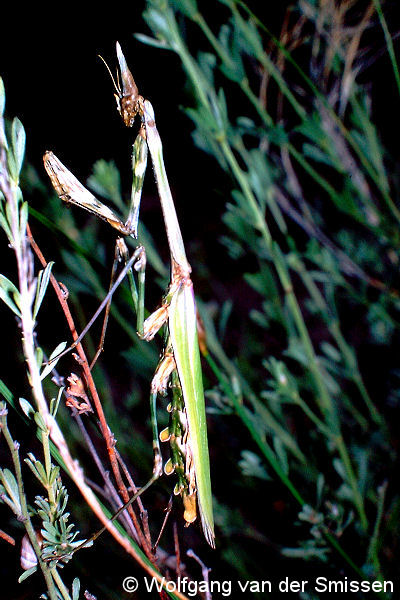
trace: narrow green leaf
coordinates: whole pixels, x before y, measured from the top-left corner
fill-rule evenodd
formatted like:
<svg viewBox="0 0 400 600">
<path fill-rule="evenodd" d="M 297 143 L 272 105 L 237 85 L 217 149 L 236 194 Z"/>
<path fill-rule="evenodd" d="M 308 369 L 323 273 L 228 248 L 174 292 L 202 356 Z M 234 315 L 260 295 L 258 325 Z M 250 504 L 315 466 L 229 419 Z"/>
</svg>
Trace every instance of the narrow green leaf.
<svg viewBox="0 0 400 600">
<path fill-rule="evenodd" d="M 80 580 L 77 578 L 76 577 L 73 581 L 72 588 L 72 600 L 79 600 L 80 588 Z"/>
<path fill-rule="evenodd" d="M 41 347 L 40 346 L 35 349 L 35 357 L 38 368 L 39 369 L 40 369 L 43 363 L 43 351 Z"/>
<path fill-rule="evenodd" d="M 59 359 L 57 358 L 56 358 L 65 348 L 68 342 L 64 341 L 59 344 L 55 349 L 50 356 L 48 360 L 48 364 L 46 365 L 41 373 L 40 377 L 42 381 L 53 369 L 54 369 Z"/>
<path fill-rule="evenodd" d="M 8 148 L 7 153 L 7 167 L 9 174 L 10 178 L 15 182 L 18 182 L 19 177 L 17 165 L 15 157 L 11 149 L 12 148 Z"/>
<path fill-rule="evenodd" d="M 35 477 L 41 481 L 41 480 L 35 466 L 34 462 L 36 462 L 36 461 L 31 453 L 30 456 L 30 458 L 25 458 L 24 460 L 25 464 L 29 467 Z"/>
<path fill-rule="evenodd" d="M 21 511 L 21 507 L 19 498 L 19 494 L 18 485 L 14 475 L 9 469 L 0 470 L 0 478 L 9 497 L 20 514 Z"/>
<path fill-rule="evenodd" d="M 173 0 L 173 3 L 176 7 L 179 10 L 188 17 L 192 19 L 198 15 L 198 8 L 196 0 Z"/>
<path fill-rule="evenodd" d="M 31 418 L 33 414 L 34 416 L 35 410 L 32 406 L 27 400 L 23 398 L 19 398 L 19 403 L 21 407 L 22 410 L 27 417 Z"/>
<path fill-rule="evenodd" d="M 145 44 L 156 48 L 164 49 L 170 49 L 166 42 L 167 41 L 161 41 L 151 37 L 144 34 L 137 33 L 133 36 L 141 42 Z"/>
<path fill-rule="evenodd" d="M 15 408 L 14 398 L 12 393 L 3 381 L 0 378 L 0 393 L 10 405 L 14 408 Z"/>
<path fill-rule="evenodd" d="M 33 317 L 36 318 L 46 292 L 50 277 L 51 272 L 54 262 L 52 261 L 47 264 L 46 269 L 39 271 L 38 277 L 36 293 L 33 310 Z"/>
<path fill-rule="evenodd" d="M 58 476 L 59 476 L 60 471 L 60 467 L 58 466 L 53 466 L 51 470 L 50 476 L 49 479 L 49 485 L 53 485 L 53 484 Z"/>
<path fill-rule="evenodd" d="M 0 117 L 2 117 L 4 113 L 5 103 L 5 89 L 3 80 L 0 76 Z"/>
<path fill-rule="evenodd" d="M 56 416 L 64 388 L 65 387 L 60 387 L 57 395 L 57 398 L 52 398 L 50 402 L 50 412 L 53 417 L 57 417 Z"/>
<path fill-rule="evenodd" d="M 36 412 L 34 416 L 34 419 L 36 423 L 40 430 L 47 434 L 48 430 L 41 414 L 37 412 Z"/>
<path fill-rule="evenodd" d="M 0 297 L 15 314 L 19 317 L 21 316 L 19 307 L 20 303 L 20 295 L 18 290 L 14 284 L 6 277 L 4 275 L 0 275 Z"/>
<path fill-rule="evenodd" d="M 20 120 L 17 117 L 12 121 L 11 138 L 13 154 L 15 158 L 15 162 L 17 171 L 17 179 L 21 170 L 24 158 L 26 137 L 25 131 L 23 126 Z"/>
<path fill-rule="evenodd" d="M 37 571 L 37 566 L 35 566 L 23 572 L 21 576 L 18 578 L 18 582 L 21 583 L 31 575 Z"/>
<path fill-rule="evenodd" d="M 37 460 L 34 465 L 36 469 L 38 478 L 44 486 L 48 486 L 48 480 L 44 467 L 41 462 Z"/>
<path fill-rule="evenodd" d="M 58 536 L 58 532 L 56 527 L 51 523 L 49 521 L 45 521 L 44 523 L 43 521 L 43 527 L 41 531 L 41 532 L 44 538 L 50 541 L 54 540 L 53 539 L 57 540 Z M 63 521 L 60 521 L 60 525 L 61 523 Z"/>
<path fill-rule="evenodd" d="M 26 202 L 22 202 L 20 209 L 20 224 L 19 222 L 20 234 L 20 235 L 22 239 L 26 234 L 26 228 L 28 219 L 29 211 L 28 203 Z"/>
<path fill-rule="evenodd" d="M 9 224 L 4 214 L 0 212 L 0 225 L 6 234 L 10 244 L 12 244 L 12 240 L 13 238 L 11 230 L 9 226 Z"/>
</svg>

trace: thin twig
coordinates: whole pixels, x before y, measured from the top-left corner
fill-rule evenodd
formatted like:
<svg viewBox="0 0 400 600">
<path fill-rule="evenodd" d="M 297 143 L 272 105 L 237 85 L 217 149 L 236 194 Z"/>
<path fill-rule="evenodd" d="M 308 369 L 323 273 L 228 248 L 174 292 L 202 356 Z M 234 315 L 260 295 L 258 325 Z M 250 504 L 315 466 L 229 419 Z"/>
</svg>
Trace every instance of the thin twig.
<svg viewBox="0 0 400 600">
<path fill-rule="evenodd" d="M 115 504 L 115 509 L 119 509 L 121 505 L 121 501 L 119 496 L 110 479 L 108 471 L 106 471 L 88 433 L 82 418 L 80 415 L 76 415 L 75 418 L 84 440 L 93 459 L 103 479 L 106 489 L 108 493 L 104 493 L 105 498 L 111 501 Z M 125 523 L 125 525 L 129 530 L 136 541 L 139 542 L 138 534 L 128 512 L 124 512 L 121 516 Z M 93 489 L 93 484 L 90 485 Z"/>
<path fill-rule="evenodd" d="M 11 545 L 15 546 L 15 539 L 0 529 L 0 538 L 4 539 L 5 541 Z"/>
<path fill-rule="evenodd" d="M 211 571 L 211 569 L 207 567 L 199 557 L 194 553 L 192 549 L 189 549 L 186 553 L 189 558 L 193 558 L 200 566 L 202 571 L 202 577 L 204 582 L 206 582 L 205 599 L 206 600 L 211 600 L 212 596 L 210 591 L 209 578 L 209 574 Z"/>
<path fill-rule="evenodd" d="M 78 342 L 76 349 L 82 362 L 81 363 L 88 387 L 99 418 L 101 431 L 105 440 L 113 472 L 124 503 L 128 502 L 129 495 L 120 473 L 115 447 L 115 441 L 108 426 L 104 413 L 82 345 Z M 109 521 L 104 522 L 105 516 L 93 493 L 84 481 L 82 473 L 77 474 L 75 464 L 73 464 L 71 475 L 95 513 L 105 526 L 126 550 L 135 557 L 138 562 L 148 571 L 153 571 L 132 548 L 129 543 L 115 528 Z M 78 336 L 70 310 L 63 291 L 54 276 L 50 274 L 50 279 L 68 323 L 73 339 L 77 340 Z M 142 546 L 148 559 L 153 563 L 154 557 L 137 519 L 135 512 L 131 510 L 130 515 L 137 531 Z M 62 455 L 67 452 L 67 466 L 71 465 L 72 458 L 57 424 L 53 420 L 58 430 L 55 437 L 60 445 L 59 449 Z M 47 266 L 47 262 L 35 241 L 28 225 L 28 234 L 30 242 L 43 267 Z M 159 574 L 154 571 L 155 577 L 159 578 Z"/>
<path fill-rule="evenodd" d="M 172 496 L 171 496 L 168 503 L 167 507 L 165 509 L 165 514 L 164 518 L 159 534 L 155 543 L 152 549 L 155 552 L 157 548 L 163 533 L 169 517 L 172 509 Z"/>
<path fill-rule="evenodd" d="M 174 547 L 175 551 L 176 561 L 176 572 L 178 579 L 181 575 L 181 566 L 180 547 L 178 534 L 178 530 L 176 521 L 174 521 L 173 526 Z"/>
</svg>

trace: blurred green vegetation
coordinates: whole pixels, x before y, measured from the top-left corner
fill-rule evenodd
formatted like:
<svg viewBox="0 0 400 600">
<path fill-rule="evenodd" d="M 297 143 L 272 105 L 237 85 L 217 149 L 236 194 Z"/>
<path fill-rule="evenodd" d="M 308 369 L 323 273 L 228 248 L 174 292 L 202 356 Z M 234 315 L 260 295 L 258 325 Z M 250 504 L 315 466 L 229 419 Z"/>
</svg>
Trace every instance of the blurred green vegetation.
<svg viewBox="0 0 400 600">
<path fill-rule="evenodd" d="M 400 86 L 393 25 L 384 17 L 391 4 L 345 0 L 336 3 L 300 0 L 289 7 L 277 32 L 271 33 L 267 17 L 240 0 L 218 0 L 216 15 L 202 14 L 202 4 L 192 0 L 147 0 L 144 18 L 150 31 L 136 36 L 142 42 L 176 54 L 176 68 L 185 72 L 185 88 L 175 101 L 183 106 L 194 143 L 190 158 L 180 156 L 178 147 L 165 157 L 175 175 L 189 170 L 193 188 L 184 192 L 189 200 L 178 209 L 198 216 L 199 229 L 186 241 L 200 312 L 205 325 L 208 352 L 204 361 L 216 527 L 216 552 L 208 551 L 194 528 L 179 531 L 182 548 L 193 547 L 212 570 L 211 579 L 311 579 L 323 574 L 332 579 L 394 579 L 398 554 L 400 496 L 397 484 L 400 394 L 399 345 L 399 158 L 395 133 Z M 160 347 L 142 344 L 136 335 L 128 286 L 114 297 L 109 336 L 95 376 L 119 450 L 143 480 L 152 465 L 147 396 Z M 67 209 L 54 216 L 54 196 L 41 211 L 29 207 L 38 232 L 58 239 L 57 274 L 67 287 L 81 328 L 105 294 L 113 244 L 102 223 Z M 145 245 L 149 262 L 147 309 L 155 308 L 169 275 L 162 241 L 141 223 L 138 240 Z M 127 204 L 121 192 L 120 176 L 115 164 L 98 161 L 88 182 L 93 191 L 125 213 Z M 151 526 L 162 522 L 161 507 L 166 505 L 172 485 L 168 479 L 157 484 L 158 492 L 149 516 Z M 48 187 L 27 167 L 25 178 L 27 192 L 49 198 Z M 53 348 L 60 340 L 43 325 L 39 335 Z M 173 553 L 172 527 L 167 526 L 162 542 Z M 86 340 L 93 353 L 99 327 Z M 79 432 L 71 429 L 71 445 L 80 446 Z M 382 60 L 386 61 L 385 77 L 377 77 Z M 377 101 L 386 94 L 391 100 L 386 107 Z M 195 189 L 207 190 L 207 197 L 200 199 Z M 309 592 L 295 597 L 310 599 L 318 597 Z M 162 115 L 163 105 L 155 105 L 156 115 Z M 166 413 L 160 410 L 160 422 L 167 422 Z M 176 80 L 171 72 L 171 94 Z"/>
</svg>

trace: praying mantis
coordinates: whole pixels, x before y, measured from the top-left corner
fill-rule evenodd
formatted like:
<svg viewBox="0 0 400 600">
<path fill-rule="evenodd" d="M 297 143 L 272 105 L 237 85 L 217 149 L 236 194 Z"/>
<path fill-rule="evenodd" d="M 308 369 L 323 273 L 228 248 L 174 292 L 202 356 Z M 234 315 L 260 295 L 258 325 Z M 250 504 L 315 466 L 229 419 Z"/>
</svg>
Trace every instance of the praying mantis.
<svg viewBox="0 0 400 600">
<path fill-rule="evenodd" d="M 204 394 L 197 328 L 197 313 L 191 277 L 191 268 L 187 259 L 182 236 L 164 164 L 161 139 L 156 126 L 152 104 L 140 95 L 118 41 L 116 47 L 120 75 L 116 82 L 110 72 L 116 92 L 117 107 L 124 123 L 129 128 L 133 127 L 136 117 L 140 118 L 140 128 L 133 146 L 132 166 L 133 178 L 130 209 L 127 220 L 123 222 L 111 209 L 95 198 L 55 156 L 51 151 L 44 154 L 44 166 L 59 197 L 64 201 L 83 208 L 109 223 L 118 233 L 117 254 L 123 256 L 127 267 L 134 263 L 134 268 L 138 273 L 138 285 L 136 289 L 131 268 L 128 274 L 137 315 L 138 336 L 147 341 L 153 339 L 162 326 L 166 326 L 165 347 L 151 384 L 151 411 L 154 457 L 153 480 L 162 474 L 162 463 L 159 441 L 170 441 L 171 457 L 164 466 L 164 471 L 168 474 L 175 472 L 178 480 L 173 493 L 183 496 L 184 517 L 187 526 L 196 519 L 198 509 L 205 537 L 210 546 L 215 547 L 215 541 Z M 145 253 L 143 247 L 138 247 L 128 263 L 128 250 L 122 238 L 128 235 L 136 239 L 141 195 L 149 150 L 151 158 L 165 225 L 171 260 L 171 274 L 169 287 L 159 308 L 144 321 L 144 287 Z M 171 412 L 170 425 L 159 434 L 156 419 L 156 401 L 159 394 L 165 395 L 168 388 L 172 391 L 172 401 L 167 409 Z M 103 328 L 101 344 L 92 364 L 97 360 L 104 334 Z M 114 285 L 109 292 L 110 299 Z"/>
</svg>

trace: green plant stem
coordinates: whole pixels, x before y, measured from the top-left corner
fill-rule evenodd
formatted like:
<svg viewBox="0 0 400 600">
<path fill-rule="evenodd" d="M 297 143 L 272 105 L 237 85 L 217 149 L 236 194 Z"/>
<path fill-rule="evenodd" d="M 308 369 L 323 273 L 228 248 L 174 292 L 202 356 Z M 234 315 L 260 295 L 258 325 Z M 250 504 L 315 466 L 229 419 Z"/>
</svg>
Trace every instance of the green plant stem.
<svg viewBox="0 0 400 600">
<path fill-rule="evenodd" d="M 397 86 L 399 94 L 400 96 L 400 74 L 398 65 L 394 49 L 392 38 L 388 28 L 386 20 L 383 13 L 381 4 L 380 0 L 373 0 L 374 2 L 375 8 L 378 14 L 384 34 L 386 43 L 388 50 Z"/>
<path fill-rule="evenodd" d="M 52 571 L 53 577 L 56 584 L 62 596 L 63 600 L 71 600 L 71 597 L 56 568 L 55 567 Z"/>
<path fill-rule="evenodd" d="M 334 437 L 329 427 L 321 421 L 314 412 L 309 407 L 306 403 L 297 392 L 293 398 L 293 402 L 298 405 L 310 420 L 310 421 L 314 423 L 323 435 L 324 435 L 329 439 L 333 439 Z"/>
<path fill-rule="evenodd" d="M 365 512 L 363 499 L 357 484 L 357 480 L 353 468 L 348 451 L 342 435 L 340 431 L 338 423 L 335 423 L 335 430 L 337 431 L 336 444 L 339 454 L 343 462 L 346 472 L 348 478 L 348 482 L 352 490 L 354 498 L 354 503 L 357 507 L 360 518 L 362 528 L 367 532 L 368 526 L 368 520 Z M 337 416 L 335 414 L 335 421 L 337 420 Z"/>
<path fill-rule="evenodd" d="M 379 541 L 379 533 L 384 513 L 384 505 L 385 497 L 388 485 L 386 481 L 385 483 L 378 488 L 378 496 L 377 513 L 373 533 L 372 533 L 368 549 L 367 560 L 373 563 L 377 574 L 378 576 L 380 572 L 380 566 L 377 549 Z"/>
<path fill-rule="evenodd" d="M 52 573 L 45 562 L 41 558 L 41 550 L 29 514 L 23 482 L 21 466 L 18 449 L 19 445 L 13 440 L 8 428 L 5 410 L 1 415 L 2 431 L 10 451 L 12 459 L 19 492 L 19 500 L 21 508 L 21 514 L 22 520 L 31 544 L 38 559 L 38 562 L 46 582 L 47 588 L 49 594 L 50 600 L 57 600 L 57 594 L 52 577 Z"/>
<path fill-rule="evenodd" d="M 32 389 L 33 395 L 36 401 L 37 410 L 42 417 L 44 423 L 47 423 L 48 409 L 41 382 L 40 373 L 35 354 L 34 330 L 35 322 L 32 312 L 32 303 L 29 288 L 33 283 L 28 265 L 32 259 L 31 252 L 25 232 L 19 232 L 19 220 L 15 215 L 14 219 L 18 226 L 14 228 L 14 247 L 16 258 L 18 273 L 20 300 L 21 319 L 23 335 L 22 342 L 23 350 L 27 365 L 29 375 L 29 379 Z M 43 431 L 41 435 L 47 478 L 50 478 L 51 466 L 51 456 L 49 444 L 49 429 L 45 432 Z M 56 509 L 56 502 L 53 485 L 46 485 L 50 506 L 53 513 Z M 15 213 L 19 212 L 16 207 Z"/>
<path fill-rule="evenodd" d="M 359 575 L 360 579 L 365 579 L 365 574 L 353 561 L 349 556 L 343 549 L 335 537 L 330 532 L 325 531 L 324 533 L 325 537 L 328 541 L 337 551 L 344 559 L 355 572 Z"/>
<path fill-rule="evenodd" d="M 49 481 L 50 476 L 52 468 L 51 454 L 50 450 L 49 441 L 49 430 L 41 432 L 41 438 L 43 449 L 44 458 L 47 481 Z M 53 515 L 57 508 L 57 504 L 55 496 L 54 487 L 53 483 L 46 486 L 51 511 Z"/>
<path fill-rule="evenodd" d="M 272 251 L 272 237 L 263 213 L 250 187 L 247 177 L 240 167 L 225 136 L 222 136 L 217 139 L 221 147 L 221 149 L 244 195 L 248 202 L 249 207 L 252 213 L 254 221 L 254 226 L 261 234 L 268 250 Z"/>
</svg>

